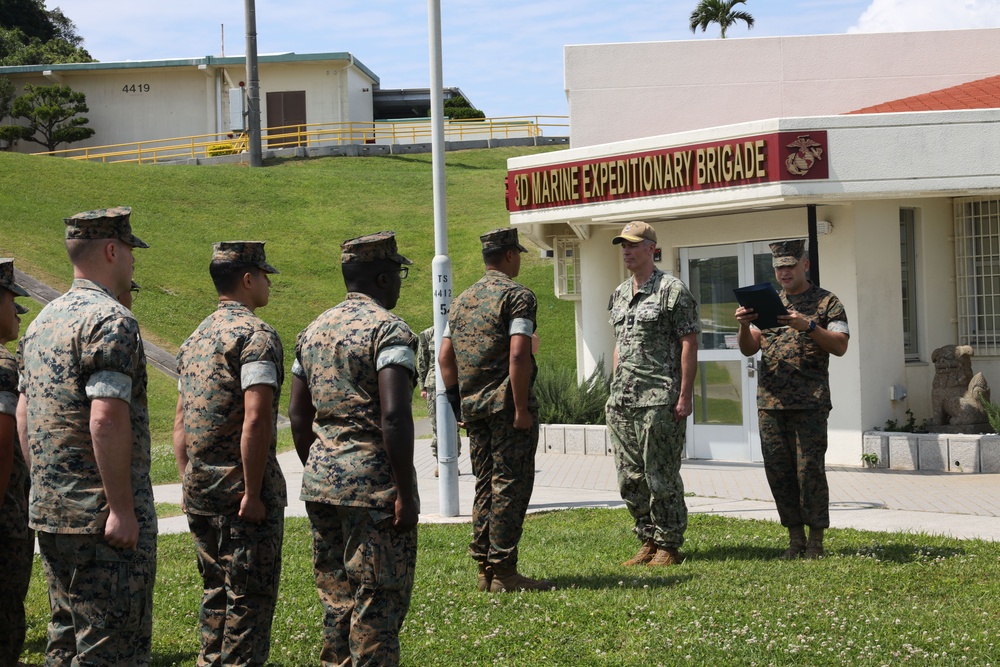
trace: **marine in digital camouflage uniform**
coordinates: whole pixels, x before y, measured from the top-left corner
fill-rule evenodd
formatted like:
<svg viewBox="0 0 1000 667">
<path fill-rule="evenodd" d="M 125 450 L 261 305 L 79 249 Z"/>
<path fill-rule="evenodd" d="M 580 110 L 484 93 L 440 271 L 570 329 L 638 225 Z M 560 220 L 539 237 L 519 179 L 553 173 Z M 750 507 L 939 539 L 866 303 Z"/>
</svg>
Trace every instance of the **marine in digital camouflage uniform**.
<svg viewBox="0 0 1000 667">
<path fill-rule="evenodd" d="M 130 287 L 134 265 L 133 248 L 149 247 L 131 233 L 129 207 L 84 212 L 66 219 L 66 245 L 76 276 L 69 291 L 46 305 L 22 338 L 21 381 L 26 401 L 26 427 L 31 463 L 30 526 L 36 530 L 49 591 L 51 612 L 45 661 L 49 665 L 149 665 L 152 627 L 152 596 L 156 567 L 156 518 L 149 475 L 150 451 L 146 359 L 137 321 L 115 297 Z"/>
<path fill-rule="evenodd" d="M 24 602 L 29 586 L 33 559 L 34 535 L 28 524 L 29 472 L 17 434 L 18 373 L 16 359 L 4 345 L 18 338 L 20 320 L 19 316 L 28 310 L 14 301 L 14 297 L 29 295 L 14 279 L 13 259 L 0 259 L 0 552 L 3 565 L 0 569 L 0 667 L 15 667 L 22 651 L 26 633 L 26 622 Z"/>
<path fill-rule="evenodd" d="M 532 389 L 537 369 L 532 352 L 532 335 L 536 328 L 537 299 L 530 289 L 512 280 L 519 272 L 524 247 L 518 242 L 517 229 L 505 228 L 490 231 L 480 237 L 486 270 L 484 276 L 453 300 L 439 355 L 439 368 L 457 420 L 464 423 L 469 436 L 472 467 L 476 480 L 473 519 L 474 536 L 468 551 L 479 567 L 478 586 L 480 591 L 504 592 L 523 589 L 554 590 L 553 582 L 528 578 L 518 573 L 519 543 L 534 481 L 534 464 L 538 438 L 538 406 Z"/>
<path fill-rule="evenodd" d="M 830 354 L 841 356 L 847 351 L 849 330 L 845 309 L 835 295 L 812 284 L 807 277 L 809 264 L 803 239 L 770 244 L 776 277 L 783 289 L 779 294 L 790 315 L 778 317 L 780 327 L 761 330 L 751 324 L 757 316 L 752 309 L 738 308 L 735 315 L 740 324 L 738 339 L 741 352 L 747 356 L 762 352 L 758 381 L 758 413 L 765 472 L 774 497 L 781 522 L 789 531 L 789 547 L 782 556 L 787 559 L 800 557 L 817 558 L 823 555 L 823 532 L 829 525 L 829 492 L 825 471 L 825 455 L 827 448 L 827 421 L 831 407 L 828 366 Z M 804 526 L 810 527 L 807 541 Z"/>
<path fill-rule="evenodd" d="M 318 316 L 297 338 L 289 415 L 296 449 L 304 467 L 301 499 L 305 501 L 312 528 L 314 571 L 324 615 L 322 666 L 393 666 L 399 663 L 399 633 L 410 604 L 416 562 L 419 503 L 413 457 L 412 391 L 416 384 L 415 354 L 417 339 L 403 320 L 390 312 L 398 300 L 401 282 L 411 261 L 399 254 L 393 232 L 382 232 L 346 241 L 342 246 L 342 269 L 348 292 L 345 300 Z"/>
<path fill-rule="evenodd" d="M 609 302 L 610 321 L 616 337 L 614 365 L 606 416 L 615 458 L 620 492 L 634 521 L 634 532 L 642 544 L 638 552 L 623 565 L 669 566 L 681 563 L 679 552 L 687 525 L 687 512 L 680 470 L 686 431 L 686 419 L 693 409 L 693 385 L 697 368 L 697 336 L 700 331 L 697 304 L 683 282 L 657 269 L 653 259 L 657 240 L 655 230 L 644 222 L 629 222 L 612 242 L 621 245 L 624 265 L 633 274 L 614 291 Z"/>
<path fill-rule="evenodd" d="M 215 243 L 209 269 L 220 303 L 181 346 L 178 356 L 179 392 L 173 443 L 183 486 L 184 506 L 195 543 L 204 589 L 200 613 L 201 645 L 198 666 L 245 666 L 266 664 L 270 649 L 271 628 L 280 579 L 286 485 L 276 455 L 277 420 L 284 369 L 283 350 L 277 332 L 255 314 L 256 309 L 266 306 L 269 300 L 270 275 L 279 272 L 266 261 L 263 242 L 237 241 Z"/>
<path fill-rule="evenodd" d="M 438 458 L 437 451 L 436 386 L 436 359 L 434 335 L 434 327 L 432 326 L 422 331 L 418 336 L 418 344 L 416 361 L 418 385 L 421 389 L 421 397 L 426 399 L 429 420 L 432 430 L 431 449 L 436 463 Z M 461 441 L 456 429 L 457 454 L 461 455 Z M 436 466 L 435 467 L 435 477 L 439 474 Z"/>
</svg>

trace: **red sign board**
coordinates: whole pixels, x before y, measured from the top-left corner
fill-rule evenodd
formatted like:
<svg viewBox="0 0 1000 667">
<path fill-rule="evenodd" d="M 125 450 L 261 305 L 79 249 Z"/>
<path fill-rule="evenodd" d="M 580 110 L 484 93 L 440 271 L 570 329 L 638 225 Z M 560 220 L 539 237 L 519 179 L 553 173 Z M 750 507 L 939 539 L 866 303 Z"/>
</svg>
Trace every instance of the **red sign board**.
<svg viewBox="0 0 1000 667">
<path fill-rule="evenodd" d="M 506 180 L 506 204 L 510 212 L 571 206 L 602 201 L 612 201 L 774 182 L 827 179 L 829 175 L 826 131 L 783 132 L 606 157 L 509 171 Z"/>
</svg>

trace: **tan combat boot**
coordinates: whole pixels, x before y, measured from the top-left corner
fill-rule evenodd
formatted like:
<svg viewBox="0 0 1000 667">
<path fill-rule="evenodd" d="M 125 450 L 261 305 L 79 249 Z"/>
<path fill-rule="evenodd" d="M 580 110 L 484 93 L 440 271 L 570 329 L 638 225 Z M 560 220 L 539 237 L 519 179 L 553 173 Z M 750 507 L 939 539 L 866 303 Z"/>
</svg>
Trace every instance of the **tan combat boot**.
<svg viewBox="0 0 1000 667">
<path fill-rule="evenodd" d="M 824 528 L 816 528 L 810 527 L 809 536 L 804 552 L 804 557 L 808 559 L 818 559 L 824 556 L 823 542 Z"/>
<path fill-rule="evenodd" d="M 801 557 L 805 553 L 807 544 L 804 526 L 788 527 L 789 539 L 789 546 L 780 558 L 784 560 L 793 560 Z"/>
<path fill-rule="evenodd" d="M 681 558 L 677 549 L 672 547 L 659 547 L 652 559 L 648 562 L 648 566 L 652 567 L 678 565 L 681 563 Z"/>
<path fill-rule="evenodd" d="M 490 587 L 490 592 L 513 592 L 521 590 L 532 591 L 550 591 L 556 588 L 554 582 L 543 580 L 537 580 L 526 577 L 518 573 L 515 568 L 493 568 L 493 576 Z"/>
<path fill-rule="evenodd" d="M 493 572 L 491 566 L 485 563 L 479 563 L 478 568 L 478 576 L 477 587 L 479 592 L 489 592 L 493 578 Z"/>
<path fill-rule="evenodd" d="M 630 559 L 622 563 L 622 566 L 628 567 L 648 564 L 652 559 L 656 553 L 658 548 L 656 543 L 651 539 L 644 541 L 639 551 Z"/>
</svg>

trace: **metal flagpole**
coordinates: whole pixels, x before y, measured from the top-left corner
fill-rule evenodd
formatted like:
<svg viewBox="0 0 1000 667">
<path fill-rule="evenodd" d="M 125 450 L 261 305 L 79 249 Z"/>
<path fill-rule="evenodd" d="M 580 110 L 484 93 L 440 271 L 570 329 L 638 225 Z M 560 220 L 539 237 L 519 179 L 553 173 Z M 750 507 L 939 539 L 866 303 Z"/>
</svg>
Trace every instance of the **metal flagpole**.
<svg viewBox="0 0 1000 667">
<path fill-rule="evenodd" d="M 435 350 L 439 351 L 452 299 L 452 264 L 448 255 L 444 147 L 443 88 L 440 0 L 429 0 L 430 84 L 434 226 L 435 236 L 435 256 L 432 263 Z M 436 375 L 436 407 L 439 468 L 439 498 L 440 514 L 448 518 L 459 515 L 457 444 L 457 431 L 455 417 L 445 394 L 445 390 L 440 371 Z"/>
</svg>

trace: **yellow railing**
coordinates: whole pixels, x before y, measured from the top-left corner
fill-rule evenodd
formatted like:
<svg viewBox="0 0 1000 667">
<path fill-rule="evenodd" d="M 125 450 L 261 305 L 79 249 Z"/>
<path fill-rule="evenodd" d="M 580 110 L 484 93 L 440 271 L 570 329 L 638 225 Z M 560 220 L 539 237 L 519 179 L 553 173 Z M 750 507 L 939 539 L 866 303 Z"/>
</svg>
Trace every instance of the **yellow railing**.
<svg viewBox="0 0 1000 667">
<path fill-rule="evenodd" d="M 262 149 L 329 146 L 351 144 L 397 144 L 430 143 L 432 126 L 427 118 L 410 120 L 313 124 L 268 128 L 262 132 Z M 35 154 L 64 157 L 69 159 L 111 162 L 155 163 L 242 153 L 247 151 L 248 142 L 246 134 L 216 133 L 100 146 L 75 148 Z M 444 127 L 445 141 L 509 138 L 533 138 L 547 133 L 551 136 L 568 136 L 568 119 L 564 116 L 521 116 L 466 120 L 447 120 Z"/>
</svg>

